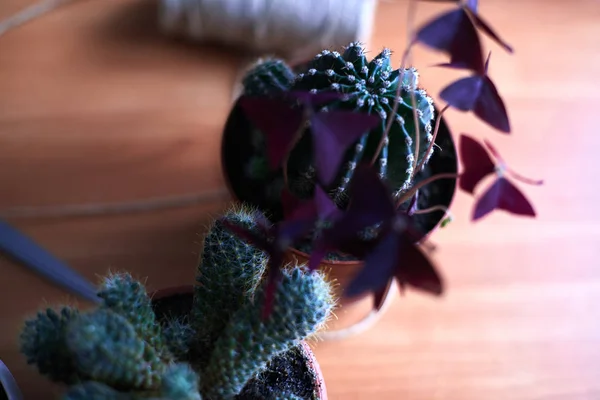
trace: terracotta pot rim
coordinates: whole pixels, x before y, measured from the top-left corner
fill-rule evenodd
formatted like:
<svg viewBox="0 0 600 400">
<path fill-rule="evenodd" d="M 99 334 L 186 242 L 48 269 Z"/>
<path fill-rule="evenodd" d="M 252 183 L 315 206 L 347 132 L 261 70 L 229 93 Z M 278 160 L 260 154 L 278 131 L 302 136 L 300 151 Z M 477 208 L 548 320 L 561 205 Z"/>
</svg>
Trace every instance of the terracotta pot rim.
<svg viewBox="0 0 600 400">
<path fill-rule="evenodd" d="M 301 341 L 300 346 L 301 344 L 302 349 L 306 356 L 309 369 L 314 373 L 316 381 L 315 386 L 315 391 L 318 396 L 318 400 L 328 400 L 326 387 L 324 377 L 322 371 L 314 353 L 306 341 Z M 163 299 L 174 295 L 185 294 L 192 294 L 194 291 L 195 285 L 188 284 L 188 285 L 173 286 L 155 290 L 149 294 L 152 301 Z"/>
</svg>

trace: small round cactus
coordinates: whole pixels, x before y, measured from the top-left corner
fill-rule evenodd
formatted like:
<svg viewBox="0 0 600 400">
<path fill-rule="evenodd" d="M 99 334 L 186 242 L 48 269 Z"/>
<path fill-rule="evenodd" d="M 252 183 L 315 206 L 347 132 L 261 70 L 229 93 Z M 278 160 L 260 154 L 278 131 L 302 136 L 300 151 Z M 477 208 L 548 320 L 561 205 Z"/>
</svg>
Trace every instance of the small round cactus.
<svg viewBox="0 0 600 400">
<path fill-rule="evenodd" d="M 325 50 L 318 54 L 303 73 L 298 74 L 292 90 L 307 90 L 315 93 L 334 90 L 347 95 L 344 99 L 327 105 L 324 110 L 337 108 L 378 114 L 382 120 L 381 126 L 362 136 L 347 154 L 345 165 L 335 188 L 335 196 L 343 195 L 351 178 L 355 167 L 360 161 L 369 161 L 375 158 L 381 176 L 387 179 L 396 191 L 401 192 L 407 190 L 412 184 L 414 158 L 428 160 L 432 153 L 427 151 L 432 139 L 432 125 L 434 117 L 433 101 L 424 90 L 418 88 L 418 74 L 415 68 L 405 69 L 404 73 L 391 67 L 391 50 L 385 49 L 368 62 L 362 45 L 352 42 L 343 53 Z M 398 108 L 388 136 L 379 154 L 375 154 L 389 118 L 391 118 L 398 85 L 403 86 L 400 94 Z M 415 155 L 416 147 L 416 133 L 411 95 L 415 97 L 420 133 L 419 155 Z M 311 171 L 300 166 L 304 171 L 298 171 L 298 176 L 311 175 Z M 294 169 L 293 163 L 288 169 Z"/>
<path fill-rule="evenodd" d="M 251 67 L 246 73 L 242 81 L 245 95 L 254 96 L 263 96 L 286 91 L 290 89 L 295 79 L 295 75 L 289 66 L 283 60 L 277 59 L 260 60 Z"/>
<path fill-rule="evenodd" d="M 337 109 L 357 111 L 379 115 L 382 121 L 380 126 L 364 134 L 346 153 L 344 163 L 336 180 L 328 189 L 335 201 L 342 207 L 347 199 L 346 192 L 356 166 L 361 162 L 375 162 L 381 176 L 388 181 L 398 196 L 412 186 L 415 173 L 414 166 L 421 163 L 425 165 L 432 153 L 433 147 L 429 150 L 433 138 L 432 134 L 435 111 L 432 98 L 428 96 L 425 90 L 418 88 L 418 74 L 416 69 L 408 68 L 403 71 L 391 68 L 391 51 L 386 48 L 370 61 L 366 59 L 364 47 L 357 43 L 352 43 L 342 52 L 323 50 L 297 74 L 293 84 L 289 87 L 289 91 L 309 91 L 313 93 L 336 91 L 346 95 L 322 107 L 321 111 Z M 311 149 L 311 135 L 304 134 L 291 151 L 287 166 L 287 180 L 290 190 L 299 197 L 308 197 L 313 191 L 316 179 Z M 256 67 L 257 76 L 246 75 L 244 95 L 257 94 L 255 86 L 248 83 L 267 76 L 263 69 L 273 68 L 272 76 L 281 64 L 264 63 L 261 68 Z M 253 150 L 256 154 L 249 158 L 248 171 L 255 172 L 248 177 L 253 178 L 268 175 L 255 173 L 264 170 L 266 151 L 258 151 L 254 145 Z M 401 86 L 398 107 L 387 138 L 382 138 L 387 124 L 393 113 L 393 108 L 399 84 Z M 419 122 L 419 155 L 415 154 L 417 146 L 417 137 L 412 104 L 414 95 L 417 118 Z M 273 182 L 265 182 L 265 192 L 279 193 L 270 186 L 280 186 L 282 180 L 273 178 Z M 261 91 L 263 95 L 281 93 L 281 87 L 271 81 L 262 88 L 277 87 L 277 91 Z"/>
</svg>

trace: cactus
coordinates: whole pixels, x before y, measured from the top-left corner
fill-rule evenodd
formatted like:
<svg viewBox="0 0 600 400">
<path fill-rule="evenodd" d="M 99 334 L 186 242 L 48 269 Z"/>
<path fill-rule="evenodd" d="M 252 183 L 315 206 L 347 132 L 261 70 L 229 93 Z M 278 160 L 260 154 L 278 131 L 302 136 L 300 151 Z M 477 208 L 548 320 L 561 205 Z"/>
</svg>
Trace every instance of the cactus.
<svg viewBox="0 0 600 400">
<path fill-rule="evenodd" d="M 99 309 L 83 315 L 69 324 L 67 331 L 67 344 L 72 353 L 78 369 L 88 376 L 99 382 L 105 383 L 115 388 L 138 389 L 147 390 L 156 389 L 160 383 L 160 377 L 165 369 L 165 365 L 162 361 L 153 347 L 138 335 L 132 324 L 124 317 L 109 310 Z"/>
<path fill-rule="evenodd" d="M 165 340 L 171 353 L 178 360 L 183 360 L 187 361 L 190 357 L 190 353 L 195 342 L 196 336 L 196 332 L 192 326 L 187 321 L 177 318 L 172 318 L 167 321 L 163 330 Z"/>
<path fill-rule="evenodd" d="M 70 322 L 76 319 L 79 315 L 79 311 L 70 307 L 63 307 L 59 312 L 49 308 L 43 312 L 38 312 L 36 317 L 26 321 L 20 336 L 21 352 L 26 356 L 28 364 L 36 364 L 39 372 L 53 381 L 68 384 L 72 384 L 81 378 L 66 342 L 66 331 Z"/>
<path fill-rule="evenodd" d="M 266 255 L 232 234 L 217 219 L 206 237 L 204 251 L 198 271 L 198 287 L 194 292 L 191 310 L 182 310 L 183 315 L 156 315 L 144 285 L 127 273 L 110 275 L 103 280 L 98 292 L 103 302 L 96 308 L 83 312 L 65 306 L 59 311 L 49 309 L 26 321 L 21 336 L 21 349 L 30 364 L 37 364 L 38 370 L 53 380 L 66 383 L 69 387 L 63 398 L 69 400 L 143 400 L 201 400 L 203 396 L 212 400 L 264 398 L 262 393 L 268 393 L 270 397 L 307 400 L 315 397 L 300 389 L 294 393 L 295 380 L 281 388 L 279 383 L 281 374 L 275 367 L 283 362 L 294 362 L 298 343 L 319 329 L 325 322 L 333 305 L 330 286 L 319 272 L 308 273 L 303 266 L 294 266 L 285 271 L 276 291 L 274 312 L 267 318 L 262 320 Z M 251 208 L 237 207 L 224 214 L 227 220 L 258 231 L 258 225 Z M 198 353 L 197 338 L 201 338 L 202 350 Z M 278 382 L 270 382 L 275 374 Z"/>
<path fill-rule="evenodd" d="M 274 58 L 260 60 L 256 63 L 247 71 L 242 80 L 245 95 L 258 96 L 271 95 L 275 93 L 285 92 L 290 89 L 293 84 L 295 79 L 295 75 L 289 66 L 282 60 Z"/>
<path fill-rule="evenodd" d="M 168 399 L 187 400 L 201 400 L 199 384 L 199 377 L 195 371 L 187 364 L 183 363 L 178 363 L 169 367 L 163 376 L 161 390 L 161 397 Z"/>
<path fill-rule="evenodd" d="M 232 399 L 246 384 L 251 378 L 266 368 L 267 364 L 272 358 L 296 345 L 301 340 L 317 331 L 325 322 L 331 310 L 332 301 L 330 287 L 320 273 L 308 273 L 296 266 L 291 272 L 284 272 L 282 280 L 276 292 L 273 312 L 267 320 L 263 320 L 261 316 L 262 309 L 261 305 L 265 294 L 263 286 L 256 294 L 254 301 L 245 304 L 232 318 L 225 331 L 215 344 L 208 367 L 203 371 L 203 375 L 207 396 L 213 400 Z"/>
<path fill-rule="evenodd" d="M 195 289 L 194 303 L 191 320 L 196 334 L 197 361 L 202 365 L 207 361 L 207 349 L 212 347 L 217 337 L 220 336 L 231 316 L 254 291 L 265 271 L 267 260 L 266 254 L 262 251 L 249 244 L 225 228 L 221 220 L 216 220 L 204 240 L 204 249 L 197 273 L 197 285 Z M 228 221 L 250 229 L 257 226 L 251 209 L 243 207 L 230 210 L 222 216 Z"/>
<path fill-rule="evenodd" d="M 127 319 L 132 325 L 140 338 L 148 343 L 151 347 L 155 348 L 160 356 L 167 362 L 173 360 L 162 338 L 160 327 L 156 322 L 154 312 L 152 308 L 151 300 L 148 295 L 144 286 L 139 282 L 133 279 L 131 275 L 127 273 L 121 274 L 112 274 L 105 278 L 97 295 L 102 299 L 102 308 L 118 313 Z"/>
<path fill-rule="evenodd" d="M 290 91 L 309 91 L 316 93 L 327 91 L 337 91 L 347 96 L 324 106 L 321 110 L 343 109 L 378 114 L 382 120 L 381 126 L 366 133 L 346 152 L 344 163 L 335 182 L 328 188 L 331 195 L 341 209 L 347 204 L 347 189 L 355 168 L 360 162 L 375 159 L 380 176 L 388 181 L 398 196 L 413 185 L 415 158 L 425 166 L 433 151 L 428 150 L 433 139 L 432 132 L 435 111 L 432 98 L 423 90 L 418 88 L 418 71 L 413 68 L 404 69 L 404 73 L 391 67 L 390 50 L 385 49 L 368 63 L 363 47 L 357 43 L 352 43 L 342 52 L 323 50 L 298 74 Z M 315 183 L 315 170 L 312 159 L 311 135 L 304 134 L 292 150 L 287 165 L 288 188 L 299 197 L 306 198 L 312 194 Z M 264 189 L 271 201 L 277 203 L 282 179 L 269 177 L 263 171 L 266 160 L 266 152 L 255 145 L 250 156 L 246 172 L 249 178 L 266 180 Z M 375 154 L 392 113 L 398 85 L 402 85 L 398 108 L 388 136 L 380 152 Z M 414 93 L 419 123 L 419 154 L 416 155 L 416 133 L 412 103 Z M 245 94 L 256 93 L 251 85 L 245 87 Z M 265 62 L 261 70 L 273 67 Z M 253 81 L 247 77 L 245 81 Z"/>
</svg>

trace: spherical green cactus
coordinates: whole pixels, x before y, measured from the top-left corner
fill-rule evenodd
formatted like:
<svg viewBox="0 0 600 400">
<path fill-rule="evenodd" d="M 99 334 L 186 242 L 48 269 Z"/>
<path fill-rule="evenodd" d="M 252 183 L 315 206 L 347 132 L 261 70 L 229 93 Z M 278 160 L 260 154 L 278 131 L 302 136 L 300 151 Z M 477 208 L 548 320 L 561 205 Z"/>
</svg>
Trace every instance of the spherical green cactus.
<svg viewBox="0 0 600 400">
<path fill-rule="evenodd" d="M 79 381 L 80 377 L 70 350 L 66 342 L 66 333 L 69 323 L 79 317 L 79 311 L 70 307 L 64 307 L 58 312 L 52 309 L 38 312 L 36 317 L 25 321 L 24 327 L 20 335 L 20 351 L 26 356 L 28 364 L 35 364 L 39 372 L 53 381 L 69 384 Z"/>
<path fill-rule="evenodd" d="M 231 399 L 240 392 L 250 379 L 264 369 L 269 361 L 275 356 L 287 350 L 315 332 L 326 322 L 333 304 L 331 288 L 320 272 L 307 272 L 303 267 L 296 267 L 289 271 L 284 271 L 282 279 L 275 292 L 273 309 L 268 318 L 264 319 L 262 315 L 265 297 L 265 286 L 260 287 L 256 292 L 253 301 L 247 303 L 233 315 L 225 330 L 216 342 L 208 366 L 203 370 L 202 383 L 207 397 L 214 400 Z"/>
<path fill-rule="evenodd" d="M 266 267 L 267 257 L 265 253 L 245 241 L 225 227 L 220 220 L 215 220 L 204 240 L 204 247 L 197 274 L 192 315 L 192 323 L 196 334 L 199 359 L 195 361 L 203 364 L 208 356 L 209 350 L 225 328 L 231 316 L 252 294 L 263 276 Z M 257 227 L 253 214 L 253 210 L 243 207 L 234 207 L 224 214 L 223 218 L 232 223 L 249 228 Z"/>
<path fill-rule="evenodd" d="M 138 389 L 148 390 L 157 388 L 160 383 L 160 377 L 166 367 L 153 347 L 138 335 L 132 324 L 124 317 L 112 311 L 103 309 L 97 309 L 92 312 L 84 314 L 69 323 L 66 338 L 67 344 L 72 354 L 79 371 L 99 382 L 107 384 L 116 389 L 124 388 L 129 390 Z"/>
<path fill-rule="evenodd" d="M 143 284 L 132 277 L 129 273 L 122 273 L 120 274 L 112 274 L 106 277 L 101 285 L 98 295 L 102 300 L 101 308 L 107 309 L 117 313 L 126 318 L 132 325 L 136 331 L 139 337 L 145 341 L 156 350 L 165 361 L 171 361 L 173 358 L 164 342 L 160 326 L 157 323 L 150 299 Z"/>
<path fill-rule="evenodd" d="M 361 162 L 374 162 L 381 176 L 386 179 L 397 196 L 413 186 L 414 167 L 420 164 L 426 165 L 434 150 L 431 146 L 435 110 L 432 98 L 422 89 L 418 87 L 418 71 L 414 68 L 394 69 L 391 64 L 391 50 L 385 49 L 368 62 L 364 49 L 359 43 L 350 43 L 343 52 L 324 50 L 304 67 L 289 87 L 288 91 L 309 91 L 316 93 L 327 91 L 336 91 L 345 95 L 342 99 L 331 102 L 320 109 L 324 111 L 338 109 L 356 111 L 380 115 L 382 122 L 380 126 L 366 133 L 347 150 L 337 178 L 327 189 L 338 205 L 343 208 L 348 202 L 347 189 L 356 167 Z M 285 180 L 282 171 L 277 175 L 269 174 L 264 136 L 260 131 L 252 129 L 253 142 L 244 173 L 248 178 L 257 181 L 264 181 L 264 190 L 267 203 L 259 206 L 269 209 L 280 201 L 279 195 L 284 180 L 292 192 L 303 199 L 313 194 L 316 176 L 312 152 L 312 136 L 305 133 L 292 149 L 288 160 Z M 279 94 L 284 86 L 264 85 L 262 91 L 256 91 L 248 81 L 244 94 L 258 93 L 264 95 Z M 417 134 L 412 104 L 413 95 L 415 102 L 419 128 L 417 156 Z M 393 107 L 399 85 L 401 89 L 398 106 L 394 118 Z M 263 63 L 256 70 L 275 69 L 270 63 Z M 393 118 L 388 137 L 383 138 L 386 125 Z"/>
<path fill-rule="evenodd" d="M 432 140 L 432 124 L 434 120 L 434 110 L 433 101 L 424 90 L 418 88 L 418 74 L 415 68 L 405 69 L 402 75 L 400 69 L 392 69 L 390 57 L 392 52 L 386 48 L 369 62 L 366 57 L 364 48 L 359 43 L 351 43 L 342 54 L 338 52 L 325 50 L 316 56 L 304 72 L 297 75 L 297 80 L 290 90 L 303 90 L 315 93 L 334 90 L 346 95 L 343 99 L 327 105 L 325 109 L 344 109 L 377 114 L 383 119 L 381 126 L 363 135 L 347 153 L 344 167 L 332 189 L 336 199 L 343 198 L 349 182 L 358 163 L 362 161 L 370 161 L 375 158 L 381 176 L 386 178 L 396 192 L 403 192 L 412 185 L 414 160 L 427 162 L 432 152 L 427 151 Z M 315 172 L 305 150 L 293 152 L 288 166 L 290 173 L 300 180 L 312 179 Z M 401 88 L 398 108 L 388 136 L 380 153 L 375 155 L 388 121 L 392 116 L 394 103 L 399 84 Z M 419 155 L 415 154 L 416 150 L 416 134 L 411 95 L 414 95 L 419 124 Z"/>
<path fill-rule="evenodd" d="M 263 96 L 283 92 L 289 90 L 293 83 L 295 78 L 295 74 L 287 64 L 282 59 L 271 58 L 270 59 L 258 60 L 245 74 L 242 80 L 243 88 L 243 94 L 251 96 Z"/>
</svg>

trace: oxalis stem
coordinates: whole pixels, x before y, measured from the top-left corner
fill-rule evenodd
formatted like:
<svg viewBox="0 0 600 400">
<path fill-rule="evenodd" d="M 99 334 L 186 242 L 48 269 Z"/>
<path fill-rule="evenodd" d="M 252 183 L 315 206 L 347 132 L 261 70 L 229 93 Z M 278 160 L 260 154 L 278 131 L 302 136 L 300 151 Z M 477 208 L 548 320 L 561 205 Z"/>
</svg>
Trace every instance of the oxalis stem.
<svg viewBox="0 0 600 400">
<path fill-rule="evenodd" d="M 437 115 L 434 130 L 432 135 L 432 139 L 429 145 L 424 157 L 421 160 L 418 165 L 414 170 L 415 171 L 420 170 L 425 162 L 426 158 L 426 155 L 430 154 L 435 143 L 439 129 L 443 113 L 449 108 L 449 107 L 448 103 L 447 105 L 443 107 Z"/>
<path fill-rule="evenodd" d="M 396 92 L 391 114 L 388 118 L 385 129 L 379 142 L 377 148 L 371 161 L 371 165 L 374 165 L 378 158 L 388 137 L 393 123 L 396 117 L 403 87 L 402 83 L 404 77 L 406 65 L 410 58 L 412 48 L 414 44 L 414 27 L 413 25 L 416 12 L 416 0 L 409 0 L 407 15 L 407 47 L 402 56 L 400 68 L 399 83 Z M 413 108 L 414 110 L 414 92 L 412 95 Z M 417 134 L 417 142 L 416 147 L 418 148 L 418 133 Z M 416 121 L 416 110 L 413 114 Z M 418 131 L 418 124 L 416 124 L 417 128 L 417 133 Z M 418 153 L 416 158 L 418 160 Z"/>
<path fill-rule="evenodd" d="M 414 196 L 417 191 L 428 184 L 440 179 L 458 179 L 459 174 L 451 173 L 442 173 L 427 178 L 412 187 L 399 198 L 396 203 L 396 207 L 399 208 L 401 204 L 402 204 L 413 196 Z"/>
</svg>

